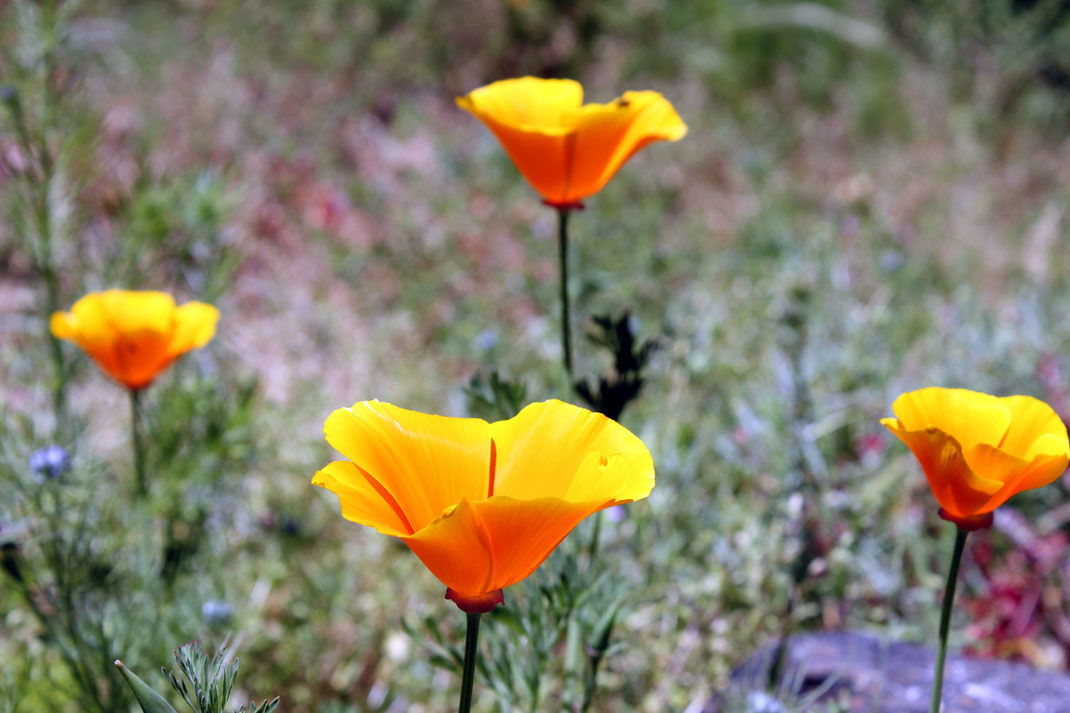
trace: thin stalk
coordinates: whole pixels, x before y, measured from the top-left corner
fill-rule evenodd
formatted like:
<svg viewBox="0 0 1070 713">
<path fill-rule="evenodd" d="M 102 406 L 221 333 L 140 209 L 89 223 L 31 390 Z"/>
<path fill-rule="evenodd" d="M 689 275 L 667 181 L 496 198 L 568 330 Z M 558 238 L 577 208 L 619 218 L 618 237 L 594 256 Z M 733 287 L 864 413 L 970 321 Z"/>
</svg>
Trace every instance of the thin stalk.
<svg viewBox="0 0 1070 713">
<path fill-rule="evenodd" d="M 56 99 L 53 84 L 56 68 L 55 38 L 57 33 L 56 3 L 46 3 L 42 18 L 41 32 L 46 38 L 46 49 L 42 58 L 42 104 L 41 123 L 37 152 L 40 165 L 40 180 L 35 208 L 40 249 L 39 266 L 46 285 L 45 329 L 54 371 L 53 400 L 56 440 L 64 440 L 67 417 L 66 410 L 66 387 L 67 377 L 62 349 L 59 341 L 51 332 L 48 319 L 59 307 L 59 276 L 55 266 L 52 194 L 55 177 L 55 158 L 50 147 L 50 137 L 54 129 Z"/>
<path fill-rule="evenodd" d="M 44 306 L 44 337 L 49 346 L 54 373 L 52 386 L 55 426 L 54 441 L 65 441 L 66 411 L 66 388 L 67 376 L 60 342 L 50 331 L 49 318 L 59 307 L 60 278 L 55 263 L 54 246 L 55 228 L 53 218 L 52 194 L 55 181 L 55 158 L 49 145 L 54 128 L 56 96 L 52 84 L 56 69 L 54 38 L 56 31 L 55 8 L 50 4 L 45 6 L 39 30 L 45 47 L 40 66 L 41 100 L 40 124 L 33 133 L 27 124 L 22 102 L 18 94 L 14 94 L 6 99 L 20 147 L 27 158 L 35 163 L 35 169 L 25 173 L 30 186 L 29 202 L 35 227 L 37 243 L 33 249 L 34 263 L 45 283 Z"/>
<path fill-rule="evenodd" d="M 963 553 L 968 531 L 959 527 L 957 533 L 953 556 L 945 590 L 942 608 L 939 632 L 939 646 L 937 655 L 930 709 L 930 713 L 939 713 L 941 701 L 945 662 L 952 606 L 955 594 L 959 568 Z"/>
<path fill-rule="evenodd" d="M 600 510 L 593 515 L 593 522 L 591 536 L 588 546 L 588 567 L 593 567 L 600 545 L 600 534 L 604 512 Z"/>
<path fill-rule="evenodd" d="M 134 459 L 134 464 L 137 482 L 137 492 L 140 497 L 144 497 L 147 493 L 147 481 L 145 463 L 145 457 L 141 426 L 141 412 L 140 389 L 129 388 L 131 409 L 131 437 Z"/>
<path fill-rule="evenodd" d="M 481 613 L 466 613 L 467 621 L 462 683 L 459 707 L 459 713 L 469 713 L 471 707 L 473 686 L 478 652 L 478 636 Z"/>
<path fill-rule="evenodd" d="M 559 225 L 558 238 L 559 252 L 561 330 L 563 362 L 570 390 L 573 380 L 573 371 L 571 339 L 570 303 L 568 285 L 568 221 L 571 209 L 567 207 L 558 207 Z"/>
</svg>

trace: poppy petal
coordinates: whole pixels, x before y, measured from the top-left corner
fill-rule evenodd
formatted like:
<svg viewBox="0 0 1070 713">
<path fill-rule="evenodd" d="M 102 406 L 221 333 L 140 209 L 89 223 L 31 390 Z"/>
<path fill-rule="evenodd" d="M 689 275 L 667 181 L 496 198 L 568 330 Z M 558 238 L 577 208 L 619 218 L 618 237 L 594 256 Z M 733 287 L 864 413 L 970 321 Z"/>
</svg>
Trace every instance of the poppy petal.
<svg viewBox="0 0 1070 713">
<path fill-rule="evenodd" d="M 456 99 L 457 105 L 484 121 L 489 120 L 527 132 L 540 132 L 548 135 L 569 133 L 575 130 L 576 112 L 581 108 L 583 100 L 582 84 L 570 79 L 545 79 L 527 76 L 520 78 L 500 80 L 474 90 L 465 96 Z"/>
<path fill-rule="evenodd" d="M 72 307 L 70 312 L 58 312 L 53 315 L 50 325 L 55 336 L 61 339 L 70 339 L 76 343 L 93 358 L 99 361 L 113 363 L 113 352 L 112 347 L 117 334 L 105 310 L 105 302 L 100 293 L 91 293 L 78 300 Z"/>
<path fill-rule="evenodd" d="M 651 91 L 626 92 L 622 97 L 608 104 L 590 104 L 583 107 L 576 139 L 575 156 L 569 193 L 577 199 L 586 197 L 600 190 L 630 157 L 650 143 L 659 140 L 677 141 L 686 134 L 687 128 L 670 103 L 659 93 Z"/>
<path fill-rule="evenodd" d="M 496 136 L 520 172 L 547 202 L 561 206 L 576 203 L 600 190 L 632 155 L 651 142 L 658 140 L 677 140 L 686 134 L 686 126 L 668 101 L 655 91 L 628 92 L 610 104 L 583 104 L 583 87 L 573 80 L 551 80 L 526 77 L 495 82 L 457 99 L 457 105 L 480 119 Z"/>
<path fill-rule="evenodd" d="M 355 404 L 352 408 L 335 410 L 326 420 L 324 432 L 329 443 L 373 478 L 395 499 L 417 532 L 441 516 L 446 509 L 458 503 L 462 496 L 480 500 L 488 496 L 491 440 L 489 425 L 480 419 L 443 417 L 415 412 L 377 401 L 366 401 Z"/>
<path fill-rule="evenodd" d="M 173 320 L 176 307 L 174 299 L 167 293 L 155 291 L 131 291 L 112 289 L 99 294 L 99 300 L 90 301 L 85 297 L 73 306 L 72 310 L 78 315 L 80 306 L 85 307 L 92 305 L 92 309 L 95 314 L 98 308 L 102 312 L 114 331 L 121 334 L 134 334 L 148 332 L 160 335 L 170 335 L 173 328 Z"/>
<path fill-rule="evenodd" d="M 986 504 L 985 509 L 993 509 L 998 506 L 1017 493 L 1045 486 L 1055 481 L 1067 470 L 1068 458 L 1065 454 L 1053 455 L 1040 454 L 1028 462 L 1022 462 L 1020 469 L 1011 476 L 1000 491 Z M 1043 436 L 1041 440 L 1048 440 L 1057 441 L 1056 436 Z"/>
<path fill-rule="evenodd" d="M 79 335 L 76 341 L 113 378 L 131 388 L 139 388 L 149 383 L 159 371 L 170 362 L 166 349 L 173 324 L 174 299 L 166 293 L 150 291 L 143 292 L 114 289 L 84 296 L 73 305 L 71 312 L 78 322 Z"/>
<path fill-rule="evenodd" d="M 437 578 L 448 587 L 464 595 L 482 594 L 495 588 L 491 586 L 494 564 L 489 535 L 470 501 L 465 496 L 458 504 L 449 508 L 439 517 L 412 535 L 400 537 Z"/>
<path fill-rule="evenodd" d="M 1008 409 L 1011 415 L 1011 424 L 999 447 L 1004 451 L 1023 459 L 1030 460 L 1037 454 L 1055 455 L 1067 453 L 1067 430 L 1062 420 L 1049 405 L 1037 399 L 1028 396 L 1016 395 L 999 399 Z"/>
<path fill-rule="evenodd" d="M 998 484 L 997 488 L 990 493 L 990 497 L 980 511 L 985 511 L 990 503 L 992 508 L 997 507 L 1014 494 L 1012 485 L 1030 464 L 993 446 L 985 444 L 978 444 L 962 453 L 969 469 L 976 474 L 984 474 L 984 480 Z"/>
<path fill-rule="evenodd" d="M 1011 424 L 1011 414 L 1007 407 L 999 398 L 982 393 L 961 389 L 950 389 L 931 387 L 901 395 L 893 404 L 893 411 L 906 430 L 913 432 L 933 428 L 953 436 L 963 448 L 969 448 L 979 443 L 997 445 L 1003 438 Z"/>
<path fill-rule="evenodd" d="M 51 315 L 50 322 L 50 331 L 57 339 L 75 339 L 79 333 L 77 320 L 71 313 L 63 312 L 56 312 Z"/>
<path fill-rule="evenodd" d="M 343 517 L 356 523 L 372 527 L 384 534 L 396 536 L 412 534 L 413 530 L 400 508 L 390 495 L 370 476 L 348 461 L 334 461 L 315 474 L 311 484 L 325 488 L 338 496 Z"/>
<path fill-rule="evenodd" d="M 573 501 L 607 500 L 628 501 L 646 497 L 654 485 L 654 470 L 649 451 L 635 435 L 606 416 L 555 400 L 529 405 L 512 419 L 491 424 L 497 455 L 495 494 L 525 500 L 546 497 L 555 497 Z"/>
<path fill-rule="evenodd" d="M 539 79 L 532 76 L 517 79 L 501 80 L 475 90 L 456 100 L 457 105 L 480 119 L 495 135 L 518 170 L 541 196 L 551 202 L 567 202 L 570 197 L 568 187 L 573 161 L 577 113 L 582 105 L 583 91 L 580 83 L 566 79 Z"/>
<path fill-rule="evenodd" d="M 194 302 L 177 308 L 173 299 L 168 293 L 152 291 L 130 291 L 115 289 L 87 294 L 77 301 L 68 313 L 56 312 L 49 323 L 56 338 L 73 340 L 96 361 L 101 368 L 113 378 L 131 388 L 140 388 L 150 383 L 161 370 L 182 353 L 201 346 L 212 338 L 218 313 L 213 307 Z"/>
<path fill-rule="evenodd" d="M 190 302 L 177 307 L 174 314 L 174 321 L 173 332 L 168 350 L 169 355 L 176 356 L 201 347 L 208 343 L 214 335 L 219 317 L 219 312 L 214 306 L 199 302 Z"/>
<path fill-rule="evenodd" d="M 905 429 L 899 420 L 885 418 L 880 422 L 910 448 L 922 467 L 933 493 L 942 507 L 954 516 L 964 517 L 978 513 L 980 508 L 1000 489 L 1002 483 L 981 477 L 971 471 L 965 460 L 961 446 L 954 438 L 936 428 L 914 431 Z"/>
<path fill-rule="evenodd" d="M 613 503 L 604 501 L 584 502 L 572 502 L 554 498 L 543 498 L 521 501 L 502 495 L 472 504 L 489 536 L 490 548 L 494 565 L 492 578 L 488 585 L 491 590 L 506 587 L 523 579 L 532 573 L 582 520 L 594 512 Z"/>
</svg>

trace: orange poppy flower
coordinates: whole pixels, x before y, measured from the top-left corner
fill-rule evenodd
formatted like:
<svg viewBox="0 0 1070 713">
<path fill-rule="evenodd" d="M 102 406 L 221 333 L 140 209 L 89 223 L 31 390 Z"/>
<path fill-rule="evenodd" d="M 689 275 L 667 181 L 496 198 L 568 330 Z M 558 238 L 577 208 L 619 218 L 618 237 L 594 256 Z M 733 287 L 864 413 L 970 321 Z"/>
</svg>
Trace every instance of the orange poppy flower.
<svg viewBox="0 0 1070 713">
<path fill-rule="evenodd" d="M 574 80 L 524 77 L 497 81 L 456 99 L 457 105 L 480 119 L 498 138 L 520 172 L 548 204 L 563 208 L 578 206 L 583 199 L 599 191 L 631 156 L 655 140 L 678 140 L 686 134 L 687 128 L 670 103 L 659 93 L 652 91 L 629 92 L 607 104 L 583 104 L 583 87 Z"/>
<path fill-rule="evenodd" d="M 1070 453 L 1067 430 L 1061 419 L 1047 404 L 1028 396 L 996 397 L 968 390 L 933 387 L 903 394 L 892 404 L 896 418 L 883 418 L 881 423 L 907 445 L 917 458 L 941 507 L 941 516 L 967 530 L 991 525 L 993 511 L 1016 493 L 1050 484 L 1066 470 Z"/>
<path fill-rule="evenodd" d="M 169 294 L 152 291 L 113 290 L 88 294 L 77 301 L 69 312 L 57 312 L 52 315 L 50 325 L 53 335 L 60 339 L 73 341 L 89 354 L 108 375 L 131 389 L 139 389 L 150 384 L 154 377 L 180 355 L 204 345 L 213 338 L 219 314 L 214 306 L 198 302 L 191 302 L 178 306 Z"/>
<path fill-rule="evenodd" d="M 323 426 L 327 441 L 350 460 L 335 461 L 316 473 L 312 483 L 338 494 L 344 518 L 400 538 L 447 587 L 447 595 L 466 611 L 487 611 L 502 600 L 501 589 L 526 578 L 581 520 L 600 509 L 646 497 L 655 483 L 652 459 L 644 444 L 625 428 L 602 415 L 557 400 L 531 404 L 512 419 L 489 424 L 481 419 L 443 417 L 406 410 L 387 403 L 367 401 L 334 411 Z"/>
</svg>

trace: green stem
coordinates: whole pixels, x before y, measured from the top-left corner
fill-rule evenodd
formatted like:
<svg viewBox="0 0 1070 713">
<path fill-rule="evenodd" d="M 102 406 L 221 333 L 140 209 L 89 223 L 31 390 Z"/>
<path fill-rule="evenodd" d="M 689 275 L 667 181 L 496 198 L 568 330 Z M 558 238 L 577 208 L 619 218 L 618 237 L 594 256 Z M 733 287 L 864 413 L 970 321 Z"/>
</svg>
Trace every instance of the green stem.
<svg viewBox="0 0 1070 713">
<path fill-rule="evenodd" d="M 59 275 L 55 266 L 52 194 L 55 177 L 55 160 L 49 144 L 55 121 L 55 96 L 52 83 L 56 70 L 55 37 L 57 30 L 56 9 L 54 3 L 47 3 L 42 14 L 41 34 L 46 37 L 44 53 L 42 59 L 42 113 L 37 152 L 40 165 L 40 180 L 36 208 L 37 226 L 41 252 L 39 266 L 46 284 L 45 328 L 54 370 L 53 401 L 56 440 L 63 440 L 66 435 L 66 387 L 67 377 L 61 343 L 51 332 L 49 321 L 52 314 L 59 309 Z"/>
<path fill-rule="evenodd" d="M 141 426 L 141 412 L 140 389 L 129 388 L 131 409 L 131 436 L 137 485 L 137 494 L 143 498 L 147 493 L 147 481 L 145 463 L 145 457 Z"/>
<path fill-rule="evenodd" d="M 939 713 L 941 701 L 945 661 L 952 606 L 955 594 L 959 568 L 963 553 L 968 531 L 958 527 L 954 551 L 943 600 L 939 632 L 939 642 L 930 708 L 930 713 Z"/>
<path fill-rule="evenodd" d="M 588 567 L 593 567 L 599 549 L 600 541 L 600 533 L 603 517 L 603 512 L 601 510 L 593 514 L 593 523 L 590 541 L 588 547 Z"/>
<path fill-rule="evenodd" d="M 473 686 L 478 652 L 478 633 L 481 613 L 466 613 L 467 621 L 462 683 L 459 708 L 459 713 L 469 713 L 471 707 Z"/>
<path fill-rule="evenodd" d="M 559 249 L 560 292 L 561 312 L 561 326 L 563 361 L 570 391 L 573 379 L 571 339 L 570 307 L 568 285 L 568 220 L 571 210 L 567 207 L 558 207 L 559 225 L 558 239 Z"/>
</svg>

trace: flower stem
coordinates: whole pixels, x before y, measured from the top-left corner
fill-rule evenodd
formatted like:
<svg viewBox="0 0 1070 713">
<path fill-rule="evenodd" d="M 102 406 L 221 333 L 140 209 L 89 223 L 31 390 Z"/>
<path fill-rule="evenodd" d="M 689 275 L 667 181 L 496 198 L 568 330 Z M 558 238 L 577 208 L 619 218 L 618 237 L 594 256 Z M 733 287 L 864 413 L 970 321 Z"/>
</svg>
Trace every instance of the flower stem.
<svg viewBox="0 0 1070 713">
<path fill-rule="evenodd" d="M 930 709 L 930 713 L 939 713 L 941 701 L 945 661 L 952 606 L 955 594 L 959 568 L 963 553 L 968 531 L 957 527 L 956 539 L 953 556 L 945 590 L 942 608 L 939 632 L 939 646 L 937 655 Z"/>
<path fill-rule="evenodd" d="M 147 493 L 147 481 L 145 469 L 145 457 L 141 426 L 141 412 L 140 389 L 129 389 L 131 409 L 131 437 L 134 459 L 134 464 L 137 481 L 137 494 L 143 498 Z"/>
<path fill-rule="evenodd" d="M 469 713 L 471 707 L 473 686 L 478 652 L 478 635 L 481 613 L 466 613 L 467 621 L 462 683 L 459 709 L 459 713 Z"/>
<path fill-rule="evenodd" d="M 570 306 L 568 286 L 568 219 L 571 211 L 571 207 L 558 207 L 559 225 L 558 237 L 559 253 L 561 320 L 563 363 L 570 390 L 573 378 L 571 339 Z"/>
<path fill-rule="evenodd" d="M 603 516 L 603 511 L 600 510 L 593 515 L 593 522 L 590 540 L 588 544 L 588 566 L 593 567 L 599 549 L 600 541 L 600 534 Z"/>
</svg>

